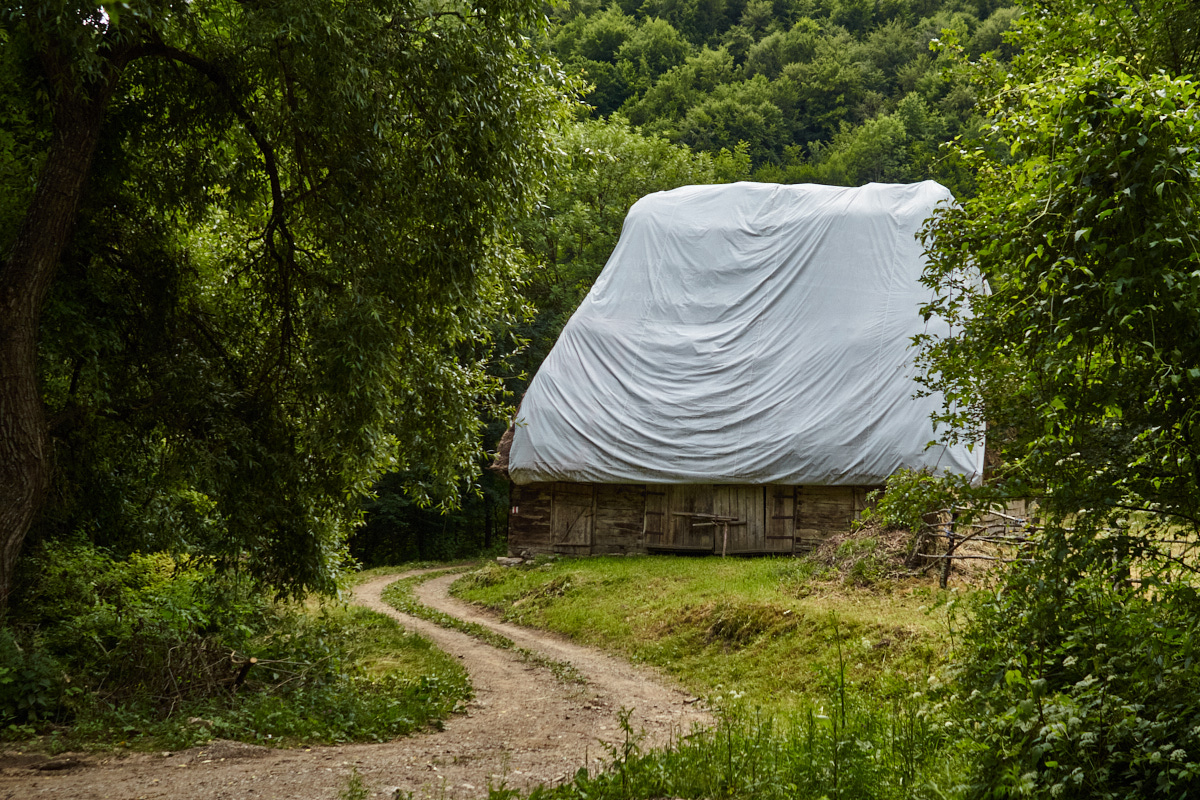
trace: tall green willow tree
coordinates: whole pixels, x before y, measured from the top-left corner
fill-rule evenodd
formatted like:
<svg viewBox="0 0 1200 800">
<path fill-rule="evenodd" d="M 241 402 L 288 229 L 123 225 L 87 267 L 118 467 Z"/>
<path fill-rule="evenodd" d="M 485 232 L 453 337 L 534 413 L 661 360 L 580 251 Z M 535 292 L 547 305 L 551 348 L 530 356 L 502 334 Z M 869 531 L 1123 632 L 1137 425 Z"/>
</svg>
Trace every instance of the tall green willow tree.
<svg viewBox="0 0 1200 800">
<path fill-rule="evenodd" d="M 526 207 L 546 177 L 549 128 L 566 107 L 570 88 L 528 36 L 542 23 L 535 4 L 519 0 L 484 0 L 474 3 L 375 0 L 173 1 L 30 0 L 7 7 L 0 19 L 3 106 L 0 298 L 0 604 L 6 599 L 27 532 L 81 531 L 112 547 L 169 547 L 242 566 L 284 591 L 330 588 L 356 501 L 380 472 L 420 462 L 432 481 L 412 491 L 433 500 L 473 469 L 479 405 L 497 386 L 488 375 L 496 318 L 511 312 L 518 253 L 501 236 L 506 222 Z"/>
</svg>

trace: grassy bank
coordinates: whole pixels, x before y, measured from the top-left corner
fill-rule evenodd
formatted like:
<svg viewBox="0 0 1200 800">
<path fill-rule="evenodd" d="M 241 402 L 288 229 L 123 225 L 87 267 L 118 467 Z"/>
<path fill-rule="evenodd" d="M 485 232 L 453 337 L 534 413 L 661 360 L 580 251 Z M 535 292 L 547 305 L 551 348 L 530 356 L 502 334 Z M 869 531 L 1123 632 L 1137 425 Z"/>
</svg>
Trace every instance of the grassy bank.
<svg viewBox="0 0 1200 800">
<path fill-rule="evenodd" d="M 968 751 L 946 734 L 943 721 L 927 714 L 922 691 L 946 658 L 950 640 L 945 603 L 954 596 L 921 581 L 892 579 L 878 540 L 861 536 L 810 559 L 749 559 L 629 557 L 548 560 L 513 568 L 490 565 L 459 578 L 452 590 L 458 597 L 493 608 L 509 620 L 548 629 L 658 667 L 710 701 L 720 720 L 715 728 L 683 735 L 669 748 L 644 751 L 631 729 L 623 746 L 612 748 L 610 768 L 598 773 L 581 773 L 570 783 L 533 792 L 532 798 L 637 800 L 666 797 L 691 798 L 946 798 L 960 795 Z"/>
<path fill-rule="evenodd" d="M 441 722 L 470 697 L 470 686 L 462 666 L 422 637 L 407 633 L 388 616 L 357 607 L 332 606 L 291 610 L 277 630 L 262 633 L 249 647 L 271 652 L 249 671 L 243 687 L 235 694 L 219 688 L 205 696 L 191 698 L 165 710 L 157 697 L 138 696 L 111 703 L 97 698 L 69 705 L 66 725 L 54 726 L 43 742 L 52 749 L 103 748 L 115 742 L 119 747 L 145 750 L 176 749 L 219 738 L 283 747 L 361 741 L 386 741 Z M 25 730 L 38 731 L 38 725 L 27 725 Z"/>
<path fill-rule="evenodd" d="M 845 580 L 849 573 L 806 559 L 728 559 L 643 556 L 553 560 L 527 567 L 507 568 L 491 565 L 458 579 L 452 590 L 456 596 L 497 610 L 507 620 L 549 629 L 660 668 L 697 693 L 711 698 L 729 697 L 774 711 L 802 710 L 827 697 L 844 670 L 846 682 L 856 693 L 882 701 L 896 701 L 922 686 L 941 662 L 949 645 L 944 613 L 928 613 L 948 596 L 923 583 L 890 581 L 880 575 L 876 581 Z"/>
</svg>

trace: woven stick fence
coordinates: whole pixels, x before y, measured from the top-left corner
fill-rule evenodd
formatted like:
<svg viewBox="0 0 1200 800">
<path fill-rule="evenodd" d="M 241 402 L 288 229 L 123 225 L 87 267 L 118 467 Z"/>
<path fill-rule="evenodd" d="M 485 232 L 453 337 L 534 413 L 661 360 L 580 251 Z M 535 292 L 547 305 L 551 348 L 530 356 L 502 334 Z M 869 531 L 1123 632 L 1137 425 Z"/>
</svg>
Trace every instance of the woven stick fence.
<svg viewBox="0 0 1200 800">
<path fill-rule="evenodd" d="M 998 512 L 990 512 L 978 521 L 966 524 L 959 521 L 959 508 L 947 508 L 931 514 L 936 520 L 922 525 L 914 539 L 907 562 L 909 568 L 918 568 L 922 562 L 927 562 L 919 571 L 927 572 L 937 566 L 941 566 L 939 585 L 946 588 L 954 560 L 979 560 L 1009 563 L 1033 560 L 1021 552 L 1032 546 L 1039 528 L 1026 519 Z M 961 546 L 972 542 L 1006 548 L 1011 555 L 991 555 L 974 552 L 960 552 Z M 945 553 L 924 551 L 933 539 L 946 541 Z"/>
</svg>

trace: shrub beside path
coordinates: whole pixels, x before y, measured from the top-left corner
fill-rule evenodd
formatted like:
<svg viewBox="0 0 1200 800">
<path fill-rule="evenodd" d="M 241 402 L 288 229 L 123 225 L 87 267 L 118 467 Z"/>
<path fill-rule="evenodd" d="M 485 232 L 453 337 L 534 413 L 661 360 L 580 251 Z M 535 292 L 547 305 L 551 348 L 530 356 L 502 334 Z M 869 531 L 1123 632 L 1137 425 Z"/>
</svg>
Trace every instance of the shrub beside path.
<svg viewBox="0 0 1200 800">
<path fill-rule="evenodd" d="M 415 587 L 419 601 L 449 614 L 490 627 L 524 648 L 573 665 L 586 680 L 585 684 L 560 682 L 548 669 L 523 662 L 515 652 L 498 649 L 469 636 L 396 611 L 379 597 L 384 587 L 405 574 L 376 578 L 355 588 L 355 602 L 390 616 L 463 661 L 476 695 L 463 713 L 449 718 L 441 731 L 430 731 L 383 744 L 361 744 L 282 750 L 220 740 L 181 752 L 116 756 L 75 753 L 54 757 L 0 752 L 0 798 L 15 800 L 56 797 L 85 799 L 183 798 L 209 800 L 229 798 L 334 800 L 356 770 L 371 797 L 392 798 L 398 789 L 420 798 L 485 798 L 488 785 L 522 789 L 568 779 L 589 760 L 593 769 L 607 758 L 606 744 L 615 745 L 624 740 L 618 717 L 622 709 L 631 709 L 630 723 L 635 731 L 644 731 L 643 746 L 666 745 L 673 737 L 712 720 L 681 691 L 653 672 L 547 633 L 498 622 L 494 617 L 446 594 L 454 575 L 441 576 Z"/>
</svg>

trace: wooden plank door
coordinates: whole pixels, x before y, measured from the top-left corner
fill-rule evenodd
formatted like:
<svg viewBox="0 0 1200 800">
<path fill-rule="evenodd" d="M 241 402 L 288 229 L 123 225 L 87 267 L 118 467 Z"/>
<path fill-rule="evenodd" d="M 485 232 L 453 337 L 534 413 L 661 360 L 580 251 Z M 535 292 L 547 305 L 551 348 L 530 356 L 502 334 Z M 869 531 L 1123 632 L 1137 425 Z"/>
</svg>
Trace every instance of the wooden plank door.
<svg viewBox="0 0 1200 800">
<path fill-rule="evenodd" d="M 723 540 L 723 529 L 719 525 L 714 529 L 717 539 L 714 543 L 714 550 L 719 552 L 723 549 L 730 553 L 764 552 L 766 548 L 764 510 L 764 487 L 755 485 L 716 485 L 713 491 L 713 513 L 718 516 L 732 518 L 737 521 L 729 525 L 727 544 Z"/>
<path fill-rule="evenodd" d="M 557 552 L 568 554 L 589 554 L 591 549 L 594 525 L 594 487 L 590 484 L 581 484 L 557 482 L 554 485 L 554 498 L 551 519 L 551 536 L 553 549 Z"/>
<path fill-rule="evenodd" d="M 512 504 L 510 508 L 508 541 L 510 553 L 518 554 L 527 549 L 537 552 L 548 552 L 551 548 L 551 520 L 553 505 L 553 488 L 551 483 L 534 483 L 525 485 L 512 485 L 510 495 Z"/>
<path fill-rule="evenodd" d="M 644 545 L 648 547 L 665 544 L 668 531 L 667 518 L 667 486 L 647 485 L 645 491 L 643 539 Z"/>
<path fill-rule="evenodd" d="M 664 545 L 681 550 L 713 551 L 715 539 L 712 524 L 704 525 L 705 520 L 687 516 L 691 514 L 713 514 L 713 486 L 709 484 L 672 484 L 667 487 L 667 533 Z"/>
<path fill-rule="evenodd" d="M 636 552 L 641 549 L 645 517 L 645 486 L 633 484 L 594 484 L 595 496 L 591 554 Z"/>
</svg>

